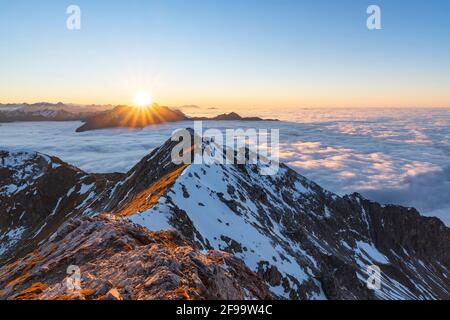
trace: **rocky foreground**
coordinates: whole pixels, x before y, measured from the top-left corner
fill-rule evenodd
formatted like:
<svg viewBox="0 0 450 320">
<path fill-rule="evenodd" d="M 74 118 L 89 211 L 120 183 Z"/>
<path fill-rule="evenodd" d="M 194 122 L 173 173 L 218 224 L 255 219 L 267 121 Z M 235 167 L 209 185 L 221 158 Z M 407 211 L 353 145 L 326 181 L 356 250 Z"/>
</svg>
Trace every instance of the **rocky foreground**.
<svg viewBox="0 0 450 320">
<path fill-rule="evenodd" d="M 37 250 L 0 270 L 0 299 L 101 299 L 115 300 L 132 299 L 238 299 L 269 299 L 271 296 L 264 282 L 254 273 L 248 269 L 242 261 L 227 253 L 219 251 L 209 251 L 203 254 L 176 231 L 151 232 L 144 228 L 124 220 L 105 215 L 94 218 L 85 217 L 71 220 L 65 223 Z M 67 285 L 67 268 L 71 265 L 80 266 L 81 290 L 70 290 Z"/>
</svg>

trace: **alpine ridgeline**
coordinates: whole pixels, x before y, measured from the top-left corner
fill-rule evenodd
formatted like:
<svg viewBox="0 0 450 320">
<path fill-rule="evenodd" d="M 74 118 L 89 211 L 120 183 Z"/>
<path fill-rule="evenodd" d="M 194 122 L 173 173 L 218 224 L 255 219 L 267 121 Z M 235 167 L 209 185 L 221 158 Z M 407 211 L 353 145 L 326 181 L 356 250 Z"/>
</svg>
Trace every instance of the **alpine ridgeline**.
<svg viewBox="0 0 450 320">
<path fill-rule="evenodd" d="M 89 174 L 56 158 L 36 153 L 20 153 L 0 152 L 0 266 L 0 298 L 94 298 L 155 299 L 165 298 L 224 299 L 450 299 L 450 230 L 439 219 L 421 216 L 415 209 L 392 205 L 381 205 L 356 194 L 341 197 L 325 190 L 281 163 L 275 175 L 261 175 L 264 164 L 222 164 L 213 162 L 221 151 L 213 140 L 190 145 L 193 157 L 204 155 L 203 164 L 176 164 L 171 161 L 171 152 L 178 142 L 169 140 L 144 158 L 125 174 Z M 83 286 L 87 286 L 82 296 L 65 296 L 61 287 L 69 265 L 80 265 Z M 367 280 L 378 267 L 381 272 L 380 289 L 372 290 L 367 287 Z"/>
</svg>

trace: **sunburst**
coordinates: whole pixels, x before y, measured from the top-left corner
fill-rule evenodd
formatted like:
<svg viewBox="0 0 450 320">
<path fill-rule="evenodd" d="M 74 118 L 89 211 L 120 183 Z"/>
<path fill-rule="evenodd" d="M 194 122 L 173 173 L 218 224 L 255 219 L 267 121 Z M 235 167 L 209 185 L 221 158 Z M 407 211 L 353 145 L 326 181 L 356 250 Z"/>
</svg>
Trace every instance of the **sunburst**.
<svg viewBox="0 0 450 320">
<path fill-rule="evenodd" d="M 139 108 L 143 108 L 148 107 L 153 103 L 153 99 L 150 93 L 149 93 L 145 91 L 138 91 L 134 96 L 134 105 Z"/>
</svg>

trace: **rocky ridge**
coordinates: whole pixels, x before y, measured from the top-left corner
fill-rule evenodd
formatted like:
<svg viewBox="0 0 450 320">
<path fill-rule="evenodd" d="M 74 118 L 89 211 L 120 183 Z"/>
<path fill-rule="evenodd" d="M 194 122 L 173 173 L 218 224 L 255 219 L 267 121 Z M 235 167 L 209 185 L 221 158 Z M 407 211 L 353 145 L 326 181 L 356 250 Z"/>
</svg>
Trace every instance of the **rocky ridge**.
<svg viewBox="0 0 450 320">
<path fill-rule="evenodd" d="M 65 300 L 70 299 L 93 300 L 139 300 L 154 299 L 163 300 L 184 299 L 188 300 L 219 299 L 224 300 L 267 299 L 271 297 L 264 283 L 238 259 L 230 254 L 219 251 L 209 251 L 203 254 L 176 231 L 151 232 L 140 226 L 109 215 L 104 215 L 93 218 L 86 217 L 68 220 L 46 241 L 37 250 L 0 270 L 0 299 L 41 300 Z M 80 277 L 79 288 L 68 286 L 67 280 L 74 276 L 70 273 L 72 266 L 78 267 Z"/>
</svg>

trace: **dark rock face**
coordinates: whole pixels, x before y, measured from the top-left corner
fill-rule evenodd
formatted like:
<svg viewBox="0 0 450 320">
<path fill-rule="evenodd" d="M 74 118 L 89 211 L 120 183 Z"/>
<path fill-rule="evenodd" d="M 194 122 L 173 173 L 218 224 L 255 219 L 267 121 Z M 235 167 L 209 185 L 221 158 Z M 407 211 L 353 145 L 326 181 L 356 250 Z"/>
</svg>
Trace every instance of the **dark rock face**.
<svg viewBox="0 0 450 320">
<path fill-rule="evenodd" d="M 88 215 L 98 212 L 100 203 L 108 196 L 109 192 L 114 185 L 122 176 L 111 174 L 104 175 L 88 174 L 79 169 L 67 164 L 56 158 L 37 153 L 13 153 L 0 151 L 0 263 L 11 258 L 17 258 L 35 248 L 40 241 L 44 240 L 58 228 L 67 218 L 82 215 Z"/>
<path fill-rule="evenodd" d="M 341 259 L 331 255 L 323 257 L 321 268 L 322 268 L 321 272 L 318 277 L 325 295 L 330 299 L 335 300 L 346 300 L 355 299 L 355 298 L 367 300 L 377 298 L 374 294 L 368 290 L 364 284 L 359 281 L 357 274 L 357 269 L 346 263 Z"/>
<path fill-rule="evenodd" d="M 112 110 L 104 112 L 93 117 L 88 118 L 83 125 L 76 130 L 78 132 L 82 132 L 92 130 L 110 128 L 142 128 L 154 124 L 183 121 L 189 119 L 180 111 L 169 109 L 171 108 L 154 105 L 146 108 L 139 108 L 127 106 L 118 106 Z"/>
<path fill-rule="evenodd" d="M 282 280 L 282 274 L 278 271 L 277 267 L 272 265 L 269 268 L 270 263 L 266 261 L 260 261 L 258 267 L 258 275 L 263 279 L 270 285 L 275 287 L 280 285 Z"/>
<path fill-rule="evenodd" d="M 149 209 L 156 204 L 161 196 L 165 194 L 181 173 L 186 166 L 172 163 L 171 158 L 171 152 L 178 142 L 174 141 L 169 141 L 153 151 L 130 169 L 125 178 L 118 182 L 108 202 L 105 207 L 105 211 L 111 212 L 122 216 L 126 216 Z"/>
<path fill-rule="evenodd" d="M 0 168 L 0 196 L 1 200 L 0 231 L 1 259 L 17 258 L 41 247 L 46 239 L 69 217 L 95 215 L 104 212 L 132 221 L 151 230 L 176 229 L 196 247 L 203 250 L 223 250 L 238 257 L 256 274 L 264 280 L 274 297 L 290 299 L 450 299 L 450 230 L 439 219 L 423 217 L 415 210 L 398 206 L 383 206 L 365 199 L 357 194 L 341 197 L 327 191 L 282 164 L 278 173 L 272 176 L 259 175 L 259 165 L 236 165 L 206 164 L 176 165 L 171 162 L 170 154 L 175 142 L 169 141 L 143 159 L 125 175 L 89 175 L 56 159 L 40 155 L 14 155 L 3 153 Z M 381 289 L 371 291 L 366 285 L 369 275 L 366 269 L 372 265 L 381 270 Z M 130 298 L 118 288 L 109 288 L 102 295 Z M 51 227 L 33 240 L 33 236 L 46 220 Z M 214 143 L 203 143 L 200 149 L 214 148 Z M 55 208 L 59 219 L 54 220 L 52 213 Z M 22 225 L 27 232 L 25 237 L 20 233 Z M 23 220 L 26 215 L 37 217 L 30 220 Z M 37 284 L 36 291 L 47 291 Z"/>
<path fill-rule="evenodd" d="M 111 300 L 134 299 L 238 299 L 270 299 L 271 297 L 264 283 L 238 259 L 227 253 L 213 250 L 203 254 L 176 231 L 150 232 L 144 228 L 124 220 L 105 215 L 93 218 L 72 219 L 65 223 L 43 244 L 34 252 L 19 260 L 0 269 L 0 299 L 104 299 Z M 67 285 L 67 268 L 72 265 L 79 266 L 81 279 L 80 290 L 71 290 Z"/>
</svg>

